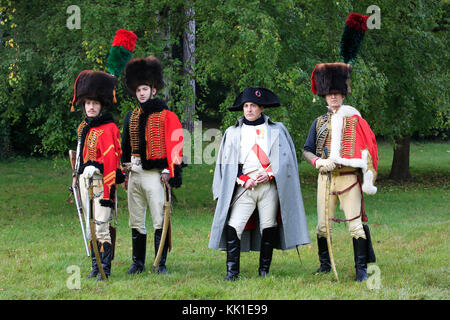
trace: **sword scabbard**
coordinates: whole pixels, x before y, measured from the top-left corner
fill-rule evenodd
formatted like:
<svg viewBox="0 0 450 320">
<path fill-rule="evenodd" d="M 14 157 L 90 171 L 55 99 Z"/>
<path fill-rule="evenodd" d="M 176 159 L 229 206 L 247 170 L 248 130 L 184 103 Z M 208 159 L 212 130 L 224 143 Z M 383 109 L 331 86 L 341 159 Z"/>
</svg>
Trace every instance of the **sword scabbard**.
<svg viewBox="0 0 450 320">
<path fill-rule="evenodd" d="M 171 202 L 171 197 L 169 188 L 164 184 L 165 199 L 164 210 L 164 217 L 163 228 L 160 242 L 157 254 L 154 261 L 153 266 L 155 268 L 157 268 L 161 259 L 163 250 L 168 232 L 169 231 L 169 227 L 171 224 L 170 220 Z"/>
<path fill-rule="evenodd" d="M 329 171 L 327 174 L 326 191 L 325 212 L 326 227 L 327 237 L 327 245 L 332 269 L 337 281 L 339 281 L 339 279 L 336 268 L 332 249 L 331 238 L 330 226 L 329 211 L 330 198 L 331 178 L 331 174 Z"/>
<path fill-rule="evenodd" d="M 99 251 L 97 243 L 96 231 L 95 224 L 94 203 L 93 180 L 91 177 L 89 180 L 88 188 L 88 192 L 89 206 L 88 204 L 89 212 L 89 221 L 91 233 L 91 240 L 94 253 L 100 273 L 101 274 L 102 280 L 107 280 L 102 264 L 102 262 Z"/>
</svg>

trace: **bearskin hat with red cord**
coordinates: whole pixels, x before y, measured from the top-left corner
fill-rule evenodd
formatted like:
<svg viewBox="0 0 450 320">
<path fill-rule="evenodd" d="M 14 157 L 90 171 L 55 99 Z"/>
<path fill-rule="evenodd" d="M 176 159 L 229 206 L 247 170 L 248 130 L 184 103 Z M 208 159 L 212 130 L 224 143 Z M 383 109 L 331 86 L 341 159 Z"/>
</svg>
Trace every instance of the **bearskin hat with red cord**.
<svg viewBox="0 0 450 320">
<path fill-rule="evenodd" d="M 340 93 L 345 96 L 349 95 L 351 92 L 351 82 L 350 77 L 352 69 L 351 65 L 339 62 L 334 63 L 324 63 L 316 65 L 313 72 L 311 76 L 311 81 L 312 91 L 314 95 L 318 95 L 322 97 L 328 94 L 335 93 Z"/>
<path fill-rule="evenodd" d="M 102 107 L 107 107 L 116 102 L 115 95 L 115 89 L 118 85 L 118 81 L 116 77 L 106 72 L 90 70 L 83 70 L 78 76 L 74 85 L 74 97 L 72 103 L 72 107 L 74 103 L 79 102 L 82 106 L 86 99 L 90 99 L 98 101 L 102 104 Z"/>
<path fill-rule="evenodd" d="M 350 63 L 355 61 L 361 45 L 364 35 L 367 30 L 367 22 L 368 16 L 364 16 L 356 13 L 352 13 L 348 15 L 345 24 L 344 31 L 341 38 L 340 47 L 340 53 L 343 58 L 344 62 L 325 63 L 317 64 L 314 69 L 311 75 L 311 89 L 313 94 L 323 97 L 330 93 L 340 93 L 346 96 L 351 94 L 351 77 L 350 79 L 352 68 Z M 313 101 L 315 102 L 315 97 Z"/>
<path fill-rule="evenodd" d="M 107 72 L 90 70 L 84 70 L 80 72 L 75 81 L 74 86 L 74 96 L 72 102 L 71 111 L 74 112 L 74 104 L 78 101 L 82 106 L 85 99 L 90 99 L 100 101 L 103 107 L 107 107 L 117 102 L 115 92 L 118 85 L 118 78 L 121 74 L 124 67 L 130 59 L 136 44 L 137 36 L 131 31 L 119 28 L 116 32 L 109 54 L 107 64 Z"/>
<path fill-rule="evenodd" d="M 126 85 L 130 93 L 134 95 L 138 86 L 143 85 L 147 85 L 154 88 L 158 91 L 163 88 L 164 84 L 162 73 L 162 65 L 160 60 L 154 55 L 150 55 L 150 56 L 131 59 L 127 64 L 125 68 L 125 79 Z"/>
</svg>

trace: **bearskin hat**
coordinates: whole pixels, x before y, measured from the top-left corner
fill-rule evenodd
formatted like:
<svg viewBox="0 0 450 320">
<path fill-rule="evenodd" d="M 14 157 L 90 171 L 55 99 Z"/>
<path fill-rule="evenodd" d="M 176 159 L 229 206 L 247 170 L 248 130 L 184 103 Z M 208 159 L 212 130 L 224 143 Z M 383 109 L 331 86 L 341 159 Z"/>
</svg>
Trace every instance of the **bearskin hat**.
<svg viewBox="0 0 450 320">
<path fill-rule="evenodd" d="M 118 84 L 117 78 L 114 76 L 106 72 L 90 70 L 83 70 L 78 76 L 74 85 L 74 97 L 72 101 L 72 110 L 74 103 L 78 102 L 82 105 L 86 99 L 98 100 L 102 105 L 102 107 L 107 107 L 117 102 L 115 95 L 115 89 Z"/>
<path fill-rule="evenodd" d="M 311 76 L 311 82 L 312 90 L 313 94 L 323 97 L 328 94 L 333 93 L 340 93 L 347 97 L 351 92 L 351 80 L 350 78 L 352 67 L 348 64 L 337 62 L 335 63 L 327 63 L 317 64 L 314 69 Z"/>
<path fill-rule="evenodd" d="M 156 56 L 152 55 L 144 58 L 134 58 L 130 60 L 127 64 L 125 68 L 125 79 L 126 85 L 129 91 L 134 95 L 138 86 L 141 85 L 147 85 L 156 88 L 157 92 L 163 88 L 164 84 L 162 73 L 162 65 L 160 60 Z"/>
<path fill-rule="evenodd" d="M 238 95 L 233 104 L 233 106 L 229 107 L 228 110 L 233 111 L 242 111 L 243 105 L 247 102 L 252 102 L 256 104 L 267 108 L 280 106 L 280 101 L 277 95 L 268 89 L 263 88 L 247 87 Z"/>
</svg>

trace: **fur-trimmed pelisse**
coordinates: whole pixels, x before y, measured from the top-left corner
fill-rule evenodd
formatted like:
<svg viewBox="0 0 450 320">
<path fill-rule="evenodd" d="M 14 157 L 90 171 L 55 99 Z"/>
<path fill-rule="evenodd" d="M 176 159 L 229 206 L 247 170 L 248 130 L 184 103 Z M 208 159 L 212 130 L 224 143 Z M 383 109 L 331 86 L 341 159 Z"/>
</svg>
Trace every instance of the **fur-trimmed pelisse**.
<svg viewBox="0 0 450 320">
<path fill-rule="evenodd" d="M 156 56 L 152 55 L 144 58 L 134 58 L 130 60 L 127 64 L 125 68 L 125 79 L 126 85 L 131 94 L 135 95 L 136 90 L 139 85 L 147 85 L 156 88 L 157 92 L 163 88 L 164 84 L 162 73 L 162 65 L 159 59 Z"/>
<path fill-rule="evenodd" d="M 338 62 L 334 63 L 327 63 L 317 64 L 314 69 L 311 78 L 312 92 L 322 97 L 330 93 L 340 93 L 346 96 L 351 94 L 351 79 L 350 77 L 352 69 L 350 65 L 343 63 Z"/>
<path fill-rule="evenodd" d="M 102 105 L 102 107 L 107 107 L 116 102 L 115 93 L 115 89 L 118 84 L 117 78 L 105 72 L 90 70 L 83 70 L 78 76 L 74 85 L 74 97 L 72 101 L 72 105 L 78 101 L 82 106 L 85 99 L 91 99 L 99 101 Z"/>
</svg>

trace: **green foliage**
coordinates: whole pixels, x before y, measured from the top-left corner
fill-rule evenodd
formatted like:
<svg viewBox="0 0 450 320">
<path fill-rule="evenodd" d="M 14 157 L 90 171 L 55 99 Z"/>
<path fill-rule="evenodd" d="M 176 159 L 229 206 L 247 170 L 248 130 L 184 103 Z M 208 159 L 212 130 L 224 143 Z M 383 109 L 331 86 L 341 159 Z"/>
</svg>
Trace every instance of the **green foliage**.
<svg viewBox="0 0 450 320">
<path fill-rule="evenodd" d="M 436 1 L 405 1 L 399 6 L 397 1 L 385 0 L 376 2 L 381 9 L 381 30 L 368 30 L 368 35 L 365 40 L 365 50 L 361 54 L 363 61 L 370 61 L 378 74 L 382 74 L 385 81 L 385 89 L 379 97 L 373 100 L 376 104 L 376 114 L 371 115 L 371 124 L 378 133 L 390 138 L 397 138 L 405 136 L 411 136 L 416 132 L 429 135 L 435 129 L 448 130 L 449 111 L 448 82 L 449 71 L 446 67 L 449 63 L 449 54 L 447 49 L 449 45 L 448 24 L 441 26 L 445 29 L 441 31 L 437 27 L 441 20 L 446 16 L 445 7 L 448 15 L 448 3 Z"/>
<path fill-rule="evenodd" d="M 1 145 L 13 146 L 19 153 L 32 154 L 44 154 L 63 153 L 69 148 L 73 148 L 76 140 L 75 130 L 82 119 L 82 113 L 78 110 L 74 113 L 69 112 L 71 102 L 73 95 L 73 84 L 79 72 L 85 69 L 105 70 L 109 51 L 116 30 L 120 28 L 132 30 L 137 34 L 138 38 L 134 56 L 142 56 L 154 54 L 162 58 L 165 68 L 164 73 L 169 80 L 163 94 L 170 98 L 169 104 L 183 119 L 184 102 L 191 94 L 188 88 L 188 82 L 183 75 L 180 57 L 171 57 L 170 47 L 178 44 L 180 34 L 183 30 L 184 22 L 179 16 L 185 14 L 179 8 L 183 1 L 168 1 L 150 2 L 141 0 L 125 7 L 122 3 L 82 1 L 77 4 L 80 9 L 81 29 L 68 29 L 66 21 L 70 16 L 65 10 L 74 3 L 70 1 L 61 1 L 56 4 L 45 1 L 1 1 L 0 6 L 1 27 L 0 31 L 2 59 L 0 63 L 0 72 L 8 77 L 0 77 L 0 124 L 6 124 L 1 133 L 7 138 L 2 138 Z M 124 115 L 134 106 L 133 98 L 128 95 L 122 80 L 117 92 L 120 103 L 112 110 L 119 125 Z"/>
<path fill-rule="evenodd" d="M 138 0 L 126 4 L 116 1 L 79 1 L 81 29 L 68 30 L 66 23 L 70 15 L 65 10 L 74 3 L 67 0 L 54 3 L 43 1 L 14 1 L 0 0 L 1 71 L 0 92 L 1 155 L 12 147 L 19 152 L 45 154 L 63 152 L 75 143 L 75 130 L 82 117 L 81 111 L 70 114 L 69 109 L 73 93 L 73 82 L 82 69 L 105 70 L 110 47 L 116 30 L 122 28 L 134 31 L 138 37 L 134 56 L 157 55 L 163 62 L 166 86 L 161 93 L 183 122 L 189 116 L 186 107 L 194 101 L 190 80 L 194 78 L 204 100 L 195 102 L 198 111 L 206 107 L 217 113 L 223 128 L 233 124 L 239 114 L 229 112 L 225 109 L 246 86 L 268 87 L 279 95 L 283 108 L 265 111 L 272 119 L 286 124 L 300 151 L 312 120 L 325 111 L 325 102 L 312 103 L 310 76 L 315 64 L 340 60 L 339 45 L 346 17 L 351 12 L 366 14 L 367 1 L 290 0 L 286 1 L 264 0 L 242 1 L 199 0 L 195 1 L 175 0 L 150 1 Z M 448 21 L 449 1 L 407 1 L 381 0 L 376 3 L 381 8 L 381 29 L 368 30 L 353 68 L 352 79 L 353 93 L 344 101 L 359 109 L 377 135 L 392 139 L 417 133 L 427 136 L 449 131 L 448 75 L 449 53 Z M 192 76 L 187 75 L 183 67 L 182 38 L 187 23 L 186 6 L 194 6 L 196 29 L 195 70 Z M 112 110 L 120 127 L 125 114 L 136 105 L 121 80 L 117 93 L 119 104 Z"/>
</svg>

